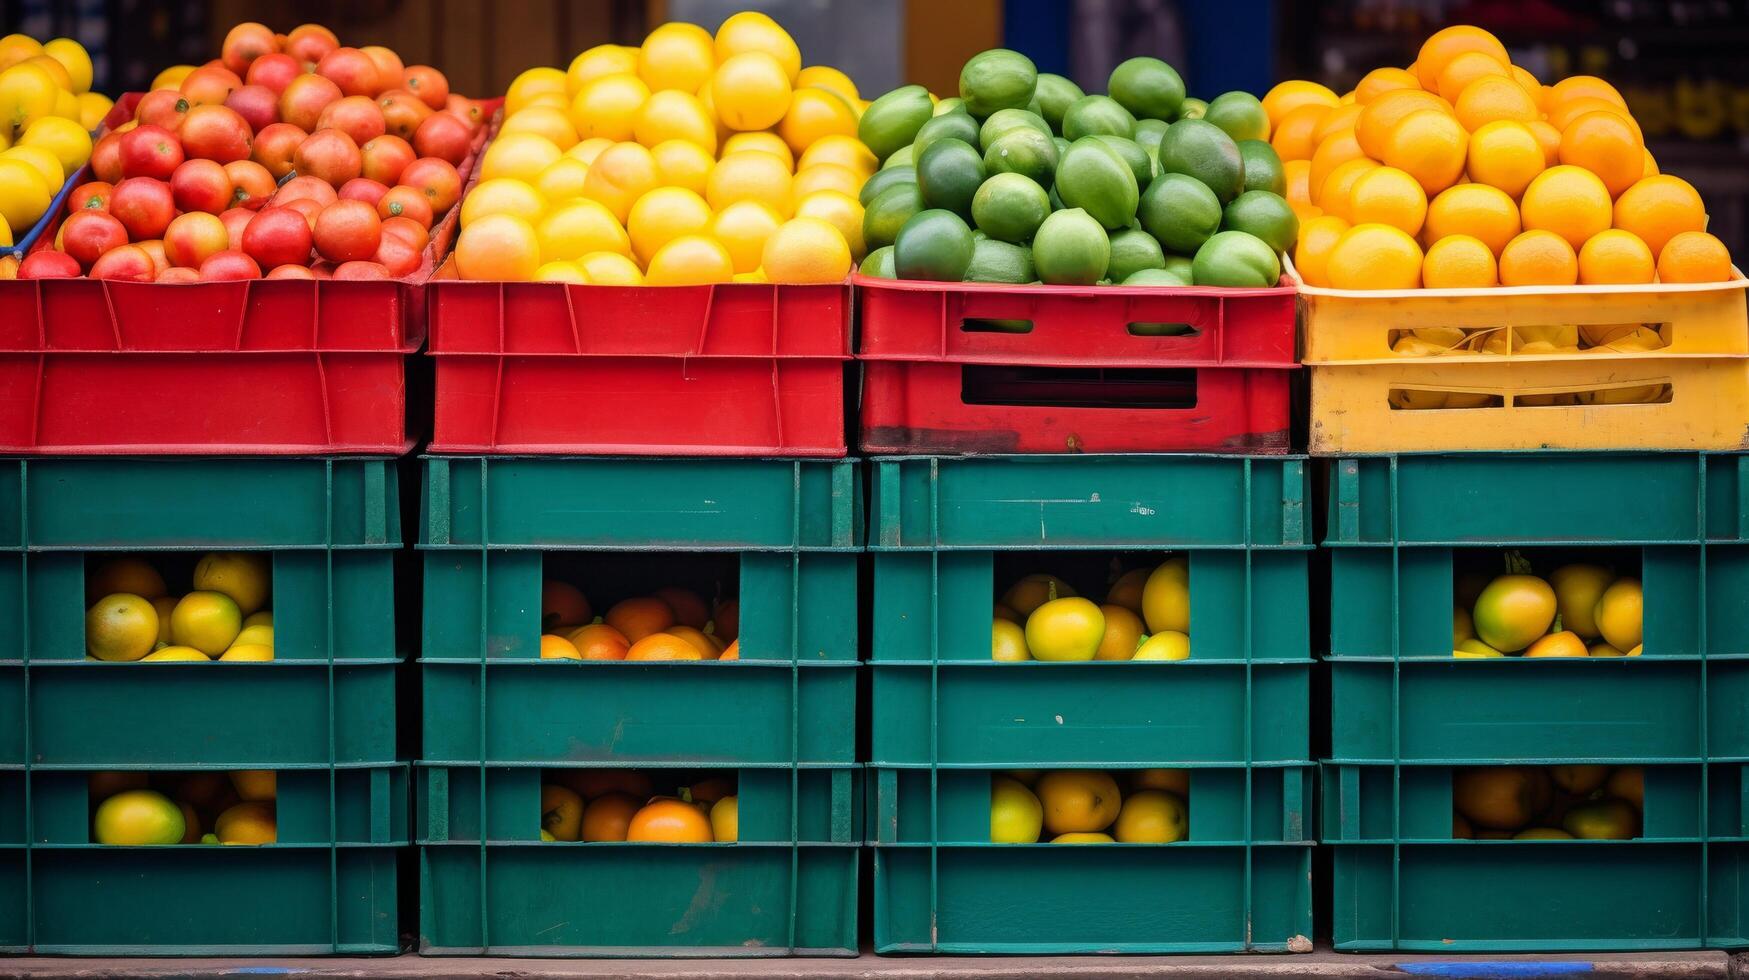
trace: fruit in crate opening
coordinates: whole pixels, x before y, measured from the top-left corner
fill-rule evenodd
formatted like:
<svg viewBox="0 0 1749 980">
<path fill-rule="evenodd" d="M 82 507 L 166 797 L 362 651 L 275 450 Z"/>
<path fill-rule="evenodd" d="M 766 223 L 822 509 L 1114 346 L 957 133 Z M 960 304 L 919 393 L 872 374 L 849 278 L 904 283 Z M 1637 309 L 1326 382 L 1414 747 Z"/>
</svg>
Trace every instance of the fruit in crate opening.
<svg viewBox="0 0 1749 980">
<path fill-rule="evenodd" d="M 1378 68 L 1342 97 L 1315 83 L 1297 80 L 1279 83 L 1262 101 L 1275 107 L 1272 144 L 1288 168 L 1304 167 L 1305 183 L 1287 195 L 1301 223 L 1294 263 L 1310 286 L 1360 290 L 1713 282 L 1736 278 L 1726 248 L 1706 231 L 1707 215 L 1699 193 L 1679 176 L 1661 173 L 1624 98 L 1607 80 L 1579 75 L 1547 85 L 1511 60 L 1499 41 L 1482 28 L 1456 24 L 1427 37 L 1410 72 Z M 1374 227 L 1380 223 L 1403 233 L 1385 240 Z"/>
<path fill-rule="evenodd" d="M 267 607 L 271 596 L 271 560 L 259 553 L 217 552 L 202 556 L 188 576 L 189 590 L 172 596 L 163 576 L 150 560 L 134 557 L 107 559 L 87 570 L 86 595 L 95 596 L 86 612 L 86 650 L 96 660 L 143 662 L 272 661 L 274 640 L 272 614 Z"/>
<path fill-rule="evenodd" d="M 1643 639 L 1643 597 L 1640 581 L 1593 562 L 1572 562 L 1556 567 L 1545 576 L 1535 575 L 1532 563 L 1520 552 L 1508 552 L 1503 556 L 1505 575 L 1458 580 L 1453 609 L 1453 656 L 1462 659 L 1492 658 L 1504 656 L 1545 657 L 1639 657 Z"/>
<path fill-rule="evenodd" d="M 992 659 L 1002 661 L 1043 660 L 1068 661 L 1105 660 L 1181 660 L 1189 657 L 1189 594 L 1188 561 L 1183 556 L 1170 558 L 1151 568 L 1135 568 L 1121 573 L 1109 584 L 1103 605 L 1078 596 L 1073 586 L 1058 577 L 1040 572 L 1025 576 L 1007 589 L 993 605 Z"/>
<path fill-rule="evenodd" d="M 1182 769 L 1151 769 L 1128 771 L 1070 770 L 1017 770 L 991 774 L 990 842 L 1001 844 L 1031 844 L 1047 839 L 1054 844 L 1108 843 L 1112 842 L 1166 844 L 1189 838 L 1189 772 Z"/>
<path fill-rule="evenodd" d="M 94 844 L 136 846 L 209 843 L 216 844 L 269 844 L 277 842 L 275 779 L 272 771 L 202 772 L 93 772 L 88 778 L 88 794 L 92 809 L 91 837 Z"/>
<path fill-rule="evenodd" d="M 738 633 L 738 606 L 734 600 L 720 600 L 712 607 L 694 591 L 678 586 L 664 586 L 650 595 L 627 597 L 608 607 L 602 616 L 593 617 L 591 600 L 575 585 L 558 580 L 545 580 L 542 588 L 540 659 L 664 661 L 739 659 L 724 655 Z"/>
<path fill-rule="evenodd" d="M 738 839 L 738 798 L 734 773 L 690 773 L 668 770 L 557 769 L 545 771 L 541 789 L 540 840 L 554 842 L 732 843 Z M 654 795 L 658 784 L 670 793 Z"/>
<path fill-rule="evenodd" d="M 1636 766 L 1581 765 L 1485 766 L 1459 768 L 1452 771 L 1453 839 L 1583 840 L 1627 840 L 1641 834 L 1643 799 L 1643 768 Z"/>
</svg>

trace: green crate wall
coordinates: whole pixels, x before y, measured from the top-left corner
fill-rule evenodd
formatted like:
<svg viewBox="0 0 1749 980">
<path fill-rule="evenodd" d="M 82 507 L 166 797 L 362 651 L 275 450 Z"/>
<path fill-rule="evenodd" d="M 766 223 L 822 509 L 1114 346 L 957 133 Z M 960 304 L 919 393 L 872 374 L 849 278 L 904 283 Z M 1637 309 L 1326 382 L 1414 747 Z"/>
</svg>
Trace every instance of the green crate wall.
<svg viewBox="0 0 1749 980">
<path fill-rule="evenodd" d="M 425 723 L 419 780 L 422 953 L 556 956 L 853 955 L 856 949 L 855 897 L 861 828 L 860 773 L 856 760 L 857 564 L 862 547 L 862 498 L 857 464 L 846 461 L 698 460 L 427 457 L 425 465 L 421 538 L 425 578 L 422 666 Z M 572 553 L 627 565 L 646 575 L 694 557 L 732 564 L 738 577 L 741 660 L 675 664 L 540 660 L 539 595 L 547 571 Z M 698 845 L 539 843 L 539 770 L 544 767 L 735 769 L 742 790 L 740 843 Z M 574 893 L 583 907 L 550 898 Z"/>
<path fill-rule="evenodd" d="M 1742 780 L 1731 761 L 1749 759 L 1749 628 L 1740 612 L 1749 589 L 1749 456 L 1687 453 L 1480 453 L 1348 458 L 1331 462 L 1327 545 L 1331 562 L 1331 754 L 1326 770 L 1322 839 L 1334 847 L 1334 938 L 1339 950 L 1479 950 L 1661 949 L 1744 945 L 1738 875 L 1740 819 L 1717 804 L 1731 803 Z M 1456 555 L 1469 550 L 1556 549 L 1563 559 L 1581 560 L 1590 546 L 1638 558 L 1644 591 L 1645 654 L 1637 658 L 1459 659 L 1450 656 Z M 1657 842 L 1511 842 L 1450 840 L 1450 766 L 1507 764 L 1612 763 L 1648 765 L 1646 834 Z M 1495 898 L 1483 903 L 1474 890 L 1484 881 Z M 1625 894 L 1634 898 L 1616 908 L 1604 899 Z"/>
<path fill-rule="evenodd" d="M 870 462 L 873 565 L 871 798 L 876 952 L 1031 953 L 1280 950 L 1311 948 L 1310 835 L 1305 819 L 1311 796 L 1308 479 L 1305 459 L 1188 456 L 884 458 Z M 1050 552 L 1161 552 L 1188 550 L 1192 621 L 1190 659 L 1180 662 L 996 663 L 989 658 L 995 568 L 1001 552 L 1038 552 L 1037 571 L 1051 571 Z M 1186 844 L 1086 847 L 990 845 L 988 771 L 998 769 L 1191 767 L 1191 838 Z"/>
<path fill-rule="evenodd" d="M 402 541 L 392 461 L 377 459 L 216 458 L 148 459 L 90 457 L 0 461 L 0 712 L 0 949 L 15 952 L 150 955 L 390 953 L 398 948 L 394 871 L 409 828 L 407 771 L 396 761 L 392 561 Z M 248 550 L 271 552 L 276 660 L 264 663 L 105 663 L 85 660 L 84 617 L 86 567 L 116 553 L 209 551 Z M 269 847 L 105 848 L 90 842 L 87 777 L 100 770 L 184 770 L 277 769 L 280 843 Z"/>
</svg>

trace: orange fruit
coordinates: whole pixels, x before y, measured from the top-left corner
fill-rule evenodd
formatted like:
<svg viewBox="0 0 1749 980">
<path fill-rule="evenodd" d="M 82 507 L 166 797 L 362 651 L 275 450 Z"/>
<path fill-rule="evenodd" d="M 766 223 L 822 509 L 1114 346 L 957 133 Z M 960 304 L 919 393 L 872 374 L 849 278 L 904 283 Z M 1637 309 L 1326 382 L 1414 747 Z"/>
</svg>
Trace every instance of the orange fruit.
<svg viewBox="0 0 1749 980">
<path fill-rule="evenodd" d="M 589 622 L 593 615 L 592 607 L 583 592 L 569 583 L 555 580 L 545 580 L 542 587 L 541 618 L 543 630 L 557 629 L 561 630 L 577 628 Z"/>
<path fill-rule="evenodd" d="M 765 204 L 782 217 L 788 217 L 794 208 L 791 192 L 792 176 L 784 162 L 772 154 L 754 151 L 742 151 L 725 156 L 719 160 L 707 179 L 705 196 L 712 209 L 719 211 L 738 201 L 755 200 Z"/>
<path fill-rule="evenodd" d="M 1613 103 L 1623 109 L 1627 109 L 1627 104 L 1621 94 L 1612 84 L 1596 76 L 1584 75 L 1575 75 L 1561 80 L 1548 87 L 1547 101 L 1551 108 L 1580 98 L 1598 99 Z"/>
<path fill-rule="evenodd" d="M 715 158 L 697 143 L 680 139 L 672 139 L 661 142 L 650 149 L 655 163 L 658 180 L 664 185 L 682 187 L 702 195 L 710 171 L 715 165 Z"/>
<path fill-rule="evenodd" d="M 702 28 L 692 24 L 669 21 L 650 32 L 639 51 L 638 74 L 652 91 L 679 90 L 688 93 L 696 92 L 709 78 L 716 64 L 713 37 Z"/>
<path fill-rule="evenodd" d="M 701 843 L 714 841 L 709 820 L 701 809 L 678 799 L 663 798 L 650 801 L 633 816 L 628 826 L 626 840 L 677 843 Z"/>
<path fill-rule="evenodd" d="M 1313 203 L 1325 212 L 1348 220 L 1351 195 L 1354 182 L 1363 174 L 1380 167 L 1378 163 L 1366 158 L 1358 158 L 1339 165 L 1326 179 Z"/>
<path fill-rule="evenodd" d="M 1562 130 L 1559 157 L 1562 164 L 1582 167 L 1595 173 L 1602 181 L 1612 197 L 1621 193 L 1640 179 L 1644 172 L 1644 146 L 1638 133 L 1623 116 L 1612 112 L 1597 111 L 1586 113 L 1574 119 Z"/>
<path fill-rule="evenodd" d="M 651 94 L 648 86 L 637 75 L 615 74 L 595 78 L 583 84 L 571 101 L 568 114 L 580 139 L 602 138 L 616 142 L 632 139 L 637 114 Z"/>
<path fill-rule="evenodd" d="M 854 136 L 841 134 L 830 134 L 820 138 L 807 147 L 795 161 L 795 167 L 798 172 L 820 165 L 829 164 L 843 167 L 859 175 L 864 181 L 877 170 L 879 165 L 872 152 Z M 788 157 L 791 151 L 781 141 L 781 137 L 776 137 L 783 156 Z M 758 134 L 764 136 L 775 136 L 775 134 Z"/>
<path fill-rule="evenodd" d="M 1462 175 L 1466 161 L 1468 134 L 1449 112 L 1433 109 L 1421 109 L 1406 116 L 1390 130 L 1381 159 L 1385 164 L 1405 171 L 1416 179 L 1428 195 L 1434 195 L 1455 183 Z"/>
<path fill-rule="evenodd" d="M 676 625 L 665 631 L 666 635 L 681 639 L 692 645 L 699 652 L 703 659 L 716 659 L 721 651 L 708 636 L 698 629 L 681 625 Z"/>
<path fill-rule="evenodd" d="M 1323 187 L 1334 170 L 1343 163 L 1358 159 L 1368 159 L 1357 143 L 1352 129 L 1347 129 L 1320 143 L 1310 162 L 1307 180 L 1311 204 L 1322 206 L 1320 199 Z"/>
<path fill-rule="evenodd" d="M 1469 25 L 1454 25 L 1437 31 L 1426 39 L 1420 49 L 1415 62 L 1415 72 L 1423 88 L 1432 90 L 1437 88 L 1439 79 L 1449 63 L 1467 52 L 1478 52 L 1486 55 L 1504 68 L 1510 61 L 1504 45 L 1488 31 Z"/>
<path fill-rule="evenodd" d="M 1546 114 L 1547 121 L 1558 130 L 1564 130 L 1574 119 L 1591 112 L 1606 112 L 1619 116 L 1639 135 L 1641 131 L 1638 123 L 1634 121 L 1624 108 L 1608 100 L 1592 98 L 1579 98 L 1554 106 Z"/>
<path fill-rule="evenodd" d="M 161 575 L 153 566 L 138 558 L 117 558 L 105 562 L 87 576 L 86 593 L 88 602 L 116 593 L 128 593 L 150 600 L 161 598 L 169 593 Z"/>
<path fill-rule="evenodd" d="M 570 261 L 595 252 L 607 251 L 630 255 L 630 241 L 623 227 L 607 207 L 594 200 L 580 198 L 564 202 L 546 213 L 535 226 L 543 262 Z"/>
<path fill-rule="evenodd" d="M 829 189 L 804 195 L 798 194 L 795 215 L 795 219 L 808 218 L 822 220 L 836 228 L 848 247 L 853 261 L 860 260 L 866 252 L 863 230 L 864 210 L 854 195 Z M 770 278 L 772 282 L 786 281 Z"/>
<path fill-rule="evenodd" d="M 1483 288 L 1498 285 L 1497 263 L 1493 251 L 1481 240 L 1470 235 L 1448 235 L 1435 241 L 1425 254 L 1422 270 L 1422 285 L 1428 289 L 1449 288 Z"/>
<path fill-rule="evenodd" d="M 1454 56 L 1440 71 L 1437 90 L 1442 98 L 1454 104 L 1462 92 L 1482 79 L 1492 77 L 1512 82 L 1508 65 L 1487 54 L 1476 51 L 1467 51 Z"/>
<path fill-rule="evenodd" d="M 1356 120 L 1355 135 L 1360 147 L 1373 159 L 1382 159 L 1391 130 L 1412 113 L 1426 109 L 1450 112 L 1450 106 L 1436 94 L 1418 90 L 1402 90 L 1387 93 L 1365 107 Z"/>
<path fill-rule="evenodd" d="M 1324 116 L 1313 131 L 1313 142 L 1315 147 L 1320 145 L 1344 129 L 1353 129 L 1364 106 L 1357 104 L 1345 104 L 1337 107 Z"/>
<path fill-rule="evenodd" d="M 1539 113 L 1544 111 L 1547 95 L 1547 90 L 1534 75 L 1519 65 L 1513 65 L 1509 69 L 1512 77 L 1531 98 Z"/>
<path fill-rule="evenodd" d="M 1427 197 L 1414 177 L 1393 167 L 1381 166 L 1369 169 L 1355 178 L 1348 195 L 1347 219 L 1353 224 L 1382 223 L 1398 228 L 1412 236 L 1420 232 L 1428 210 Z"/>
<path fill-rule="evenodd" d="M 587 83 L 597 78 L 615 74 L 636 74 L 639 48 L 613 44 L 600 44 L 586 50 L 576 56 L 570 63 L 566 72 L 566 91 L 573 97 Z"/>
<path fill-rule="evenodd" d="M 1510 120 L 1497 120 L 1483 125 L 1471 134 L 1467 151 L 1467 173 L 1472 181 L 1499 189 L 1514 199 L 1518 198 L 1529 184 L 1548 164 L 1544 150 L 1531 126 L 1547 124 L 1533 123 L 1527 124 Z"/>
<path fill-rule="evenodd" d="M 738 640 L 730 642 L 718 659 L 721 660 L 740 660 L 740 654 Z"/>
<path fill-rule="evenodd" d="M 1310 160 L 1284 160 L 1283 167 L 1286 188 L 1283 196 L 1291 205 L 1311 205 L 1309 194 L 1309 182 Z"/>
<path fill-rule="evenodd" d="M 529 184 L 509 177 L 478 181 L 463 200 L 460 213 L 460 223 L 463 228 L 489 215 L 504 214 L 516 216 L 530 222 L 537 221 L 546 208 L 547 203 L 542 195 Z"/>
<path fill-rule="evenodd" d="M 1286 80 L 1275 85 L 1260 100 L 1273 132 L 1283 118 L 1296 109 L 1310 105 L 1323 106 L 1329 108 L 1338 105 L 1337 93 L 1318 83 L 1304 80 Z"/>
<path fill-rule="evenodd" d="M 658 187 L 639 198 L 629 212 L 626 228 L 634 255 L 647 266 L 662 247 L 683 235 L 699 234 L 705 231 L 712 219 L 711 207 L 696 192 L 679 187 Z"/>
<path fill-rule="evenodd" d="M 719 118 L 728 129 L 739 131 L 765 130 L 777 124 L 788 110 L 791 99 L 791 76 L 775 58 L 761 51 L 744 51 L 721 62 L 711 80 L 712 102 Z"/>
<path fill-rule="evenodd" d="M 1536 177 L 1525 190 L 1520 203 L 1521 219 L 1525 230 L 1543 229 L 1556 232 L 1576 249 L 1592 236 L 1610 226 L 1612 218 L 1612 204 L 1608 190 L 1600 179 L 1588 170 L 1575 166 L 1562 164 L 1548 169 Z"/>
<path fill-rule="evenodd" d="M 1319 123 L 1334 111 L 1332 107 L 1320 104 L 1306 104 L 1293 109 L 1272 126 L 1271 145 L 1284 162 L 1309 160 L 1316 147 L 1313 135 Z"/>
<path fill-rule="evenodd" d="M 1472 183 L 1456 185 L 1442 192 L 1429 204 L 1424 229 L 1424 240 L 1433 243 L 1450 236 L 1460 235 L 1478 239 L 1497 257 L 1508 242 L 1522 230 L 1517 204 L 1504 192 L 1486 184 Z"/>
<path fill-rule="evenodd" d="M 778 63 L 785 74 L 786 81 L 795 79 L 801 70 L 801 56 L 798 46 L 789 33 L 767 14 L 755 11 L 743 11 L 729 16 L 718 28 L 714 41 L 715 58 L 720 65 L 742 53 L 759 52 L 771 57 Z"/>
<path fill-rule="evenodd" d="M 576 264 L 583 272 L 590 284 L 601 285 L 630 286 L 643 285 L 644 279 L 642 271 L 633 260 L 628 257 L 629 245 L 629 239 L 623 250 L 616 251 L 601 251 L 586 253 L 576 260 Z"/>
<path fill-rule="evenodd" d="M 1652 282 L 1655 274 L 1654 255 L 1645 242 L 1633 233 L 1619 229 L 1606 229 L 1585 242 L 1578 254 L 1579 282 L 1583 284 L 1640 284 Z"/>
<path fill-rule="evenodd" d="M 1423 254 L 1415 240 L 1400 229 L 1387 225 L 1374 223 L 1353 226 L 1342 235 L 1328 256 L 1327 272 L 1332 286 L 1339 289 L 1357 290 L 1412 289 L 1420 287 Z"/>
<path fill-rule="evenodd" d="M 626 793 L 615 791 L 606 793 L 589 801 L 583 812 L 581 827 L 581 840 L 595 842 L 625 842 L 632 817 L 641 807 L 640 800 Z"/>
<path fill-rule="evenodd" d="M 710 618 L 709 609 L 703 600 L 693 591 L 675 586 L 668 586 L 656 590 L 652 595 L 667 604 L 673 613 L 676 622 L 681 625 L 701 630 L 708 624 Z"/>
<path fill-rule="evenodd" d="M 629 661 L 661 661 L 700 660 L 707 659 L 702 651 L 690 641 L 666 632 L 660 632 L 645 637 L 633 643 L 625 659 Z"/>
<path fill-rule="evenodd" d="M 687 92 L 666 90 L 654 92 L 640 108 L 634 120 L 634 137 L 647 148 L 671 139 L 680 139 L 695 143 L 707 151 L 715 153 L 718 141 L 715 120 L 698 98 Z"/>
<path fill-rule="evenodd" d="M 540 659 L 581 659 L 576 647 L 563 637 L 551 634 L 543 634 L 540 639 Z"/>
<path fill-rule="evenodd" d="M 584 189 L 585 197 L 604 205 L 622 225 L 627 221 L 632 204 L 658 186 L 659 180 L 655 159 L 649 150 L 638 143 L 620 142 L 603 151 L 591 165 Z"/>
<path fill-rule="evenodd" d="M 1308 285 L 1320 287 L 1329 287 L 1327 268 L 1329 255 L 1341 237 L 1350 227 L 1349 223 L 1341 217 L 1325 214 L 1301 223 L 1297 244 L 1292 256 L 1295 267 L 1303 281 Z"/>
<path fill-rule="evenodd" d="M 1528 123 L 1529 128 L 1535 137 L 1543 152 L 1545 168 L 1555 166 L 1558 162 L 1558 155 L 1560 140 L 1560 131 L 1544 119 Z"/>
<path fill-rule="evenodd" d="M 1418 89 L 1422 87 L 1420 81 L 1414 72 L 1393 67 L 1379 67 L 1370 71 L 1359 81 L 1354 90 L 1354 102 L 1364 105 L 1368 104 L 1388 92 L 1406 89 Z"/>
<path fill-rule="evenodd" d="M 838 228 L 824 220 L 812 217 L 796 217 L 786 222 L 765 241 L 761 265 L 770 281 L 776 283 L 836 283 L 848 276 L 852 260 L 850 246 Z"/>
<path fill-rule="evenodd" d="M 456 241 L 455 258 L 458 274 L 462 279 L 492 281 L 533 281 L 541 263 L 540 246 L 535 229 L 528 221 L 511 214 L 500 213 L 488 215 L 464 226 Z"/>
<path fill-rule="evenodd" d="M 1454 113 L 1465 129 L 1473 133 L 1485 124 L 1498 120 L 1529 122 L 1538 119 L 1540 114 L 1533 98 L 1521 85 L 1511 78 L 1489 76 L 1478 79 L 1462 90 L 1453 105 Z"/>
<path fill-rule="evenodd" d="M 1649 150 L 1645 150 L 1642 174 L 1642 178 L 1659 175 L 1660 171 L 1657 162 Z"/>
<path fill-rule="evenodd" d="M 630 644 L 618 630 L 604 623 L 583 626 L 571 632 L 566 638 L 579 654 L 579 659 L 590 660 L 624 660 Z"/>
<path fill-rule="evenodd" d="M 1562 286 L 1575 285 L 1578 275 L 1577 256 L 1566 238 L 1551 231 L 1536 229 L 1523 232 L 1508 243 L 1499 258 L 1499 279 L 1502 286 L 1522 286 L 1545 285 Z"/>
<path fill-rule="evenodd" d="M 673 610 L 659 599 L 652 597 L 639 597 L 623 600 L 611 607 L 604 616 L 605 624 L 614 628 L 629 642 L 634 643 L 648 636 L 661 632 L 674 624 Z"/>
<path fill-rule="evenodd" d="M 853 136 L 857 133 L 858 121 L 856 110 L 838 94 L 827 89 L 811 88 L 798 90 L 794 95 L 776 130 L 795 153 L 802 154 L 815 142 L 830 136 Z"/>
<path fill-rule="evenodd" d="M 1619 195 L 1613 207 L 1613 227 L 1631 232 L 1644 241 L 1654 256 L 1661 254 L 1664 247 L 1675 235 L 1687 231 L 1703 231 L 1707 223 L 1707 214 L 1700 196 L 1691 184 L 1679 177 L 1671 175 L 1653 175 L 1640 180 Z"/>
<path fill-rule="evenodd" d="M 765 242 L 782 224 L 782 218 L 768 206 L 756 200 L 742 200 L 728 206 L 714 215 L 706 231 L 729 251 L 735 273 L 752 272 L 760 267 Z"/>
<path fill-rule="evenodd" d="M 691 234 L 679 236 L 661 247 L 651 259 L 645 271 L 645 283 L 652 286 L 669 285 L 699 285 L 731 282 L 734 274 L 732 259 L 724 246 L 704 234 Z"/>
<path fill-rule="evenodd" d="M 1718 238 L 1703 231 L 1684 231 L 1672 237 L 1659 253 L 1657 268 L 1659 281 L 1667 283 L 1697 283 L 1727 281 L 1734 277 L 1728 250 Z"/>
</svg>

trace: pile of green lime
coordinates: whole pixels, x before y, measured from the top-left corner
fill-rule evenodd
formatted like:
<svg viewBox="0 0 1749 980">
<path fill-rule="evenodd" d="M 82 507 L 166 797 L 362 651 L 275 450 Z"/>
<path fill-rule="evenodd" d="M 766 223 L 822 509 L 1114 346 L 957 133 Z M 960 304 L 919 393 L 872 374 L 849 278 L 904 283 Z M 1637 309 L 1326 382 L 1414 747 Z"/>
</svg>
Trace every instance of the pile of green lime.
<svg viewBox="0 0 1749 980">
<path fill-rule="evenodd" d="M 1286 200 L 1283 163 L 1265 140 L 1268 118 L 1256 97 L 1231 91 L 1207 102 L 1187 97 L 1179 73 L 1159 58 L 1136 57 L 1119 64 L 1108 81 L 1109 95 L 1088 95 L 1066 77 L 1038 72 L 1030 59 L 1009 49 L 982 51 L 963 66 L 958 97 L 937 101 L 920 85 L 903 86 L 874 100 L 860 119 L 859 137 L 883 163 L 861 192 L 867 253 L 862 272 L 886 278 L 1012 283 L 1266 287 L 1278 284 L 1281 255 L 1297 238 L 1297 217 Z"/>
</svg>

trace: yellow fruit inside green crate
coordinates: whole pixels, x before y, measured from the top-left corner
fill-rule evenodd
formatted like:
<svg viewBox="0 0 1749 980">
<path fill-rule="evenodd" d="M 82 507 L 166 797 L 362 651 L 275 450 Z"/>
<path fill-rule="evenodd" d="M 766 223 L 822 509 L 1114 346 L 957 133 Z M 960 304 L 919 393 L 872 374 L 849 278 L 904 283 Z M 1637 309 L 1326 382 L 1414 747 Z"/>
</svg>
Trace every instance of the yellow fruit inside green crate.
<svg viewBox="0 0 1749 980">
<path fill-rule="evenodd" d="M 185 815 L 177 805 L 161 793 L 144 788 L 115 793 L 98 804 L 93 820 L 93 841 L 98 844 L 128 846 L 181 844 L 187 827 Z"/>
</svg>

